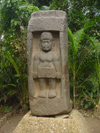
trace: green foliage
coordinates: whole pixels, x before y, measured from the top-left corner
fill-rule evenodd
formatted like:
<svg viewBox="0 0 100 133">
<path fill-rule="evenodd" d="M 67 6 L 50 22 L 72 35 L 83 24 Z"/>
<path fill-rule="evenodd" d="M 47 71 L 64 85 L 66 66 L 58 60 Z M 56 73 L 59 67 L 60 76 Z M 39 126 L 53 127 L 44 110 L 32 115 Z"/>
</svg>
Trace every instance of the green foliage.
<svg viewBox="0 0 100 133">
<path fill-rule="evenodd" d="M 50 10 L 50 7 L 46 6 L 43 6 L 42 5 L 41 10 Z"/>
<path fill-rule="evenodd" d="M 50 4 L 51 1 L 52 3 L 52 0 L 47 1 L 49 0 L 34 0 L 34 4 L 40 8 L 40 10 L 42 6 L 49 6 Z"/>
<path fill-rule="evenodd" d="M 11 111 L 12 111 L 12 106 L 0 106 L 0 112 L 4 112 L 7 113 Z"/>
<path fill-rule="evenodd" d="M 68 0 L 53 0 L 51 4 L 50 5 L 50 9 L 58 10 L 62 10 L 67 11 L 68 6 L 69 2 Z"/>
<path fill-rule="evenodd" d="M 28 1 L 20 0 L 7 0 L 9 1 L 3 0 L 0 4 L 0 18 L 1 16 L 0 23 L 1 27 L 0 28 L 0 38 L 3 34 L 4 38 L 0 41 L 0 53 L 1 51 L 0 60 L 1 58 L 0 67 L 0 102 L 2 105 L 3 106 L 13 104 L 13 101 L 18 101 L 23 108 L 25 108 L 28 102 L 28 94 L 27 75 L 27 68 L 26 49 L 26 34 L 28 22 L 30 17 L 31 13 L 35 11 L 39 11 L 39 8 L 30 4 Z"/>
<path fill-rule="evenodd" d="M 1 74 L 0 80 L 1 82 L 0 89 L 1 87 L 1 94 L 0 92 L 1 99 L 0 97 L 1 102 L 2 102 L 6 103 L 10 98 L 14 98 L 18 100 L 22 107 L 24 106 L 24 104 L 28 103 L 28 96 L 27 79 L 27 71 L 26 54 L 26 47 L 23 45 L 27 42 L 26 41 L 23 34 L 23 39 L 17 38 L 15 38 L 15 36 L 13 41 L 13 37 L 10 37 L 3 41 L 2 40 L 3 46 L 1 52 L 2 56 L 1 57 L 1 64 L 0 62 L 1 67 L 0 69 L 2 73 Z M 8 44 L 10 40 L 10 44 L 8 46 Z"/>
<path fill-rule="evenodd" d="M 95 0 L 95 2 L 90 0 L 69 0 L 71 1 L 67 0 L 53 0 L 50 5 L 50 9 L 58 10 L 62 10 L 66 12 L 67 14 L 68 21 L 68 25 L 72 32 L 76 32 L 77 30 L 81 29 L 86 22 L 90 20 L 90 21 L 94 21 L 94 26 L 88 30 L 88 34 L 92 36 L 93 36 L 93 35 L 99 39 L 100 39 L 99 33 L 100 21 L 100 16 L 99 18 L 100 11 L 100 7 L 99 0 Z"/>
<path fill-rule="evenodd" d="M 7 0 L 9 1 L 3 0 L 0 4 L 1 18 L 0 23 L 2 28 L 1 28 L 0 32 L 2 35 L 2 32 L 7 32 L 12 26 L 13 30 L 15 30 L 20 36 L 21 32 L 20 34 L 21 31 L 20 26 L 26 27 L 28 25 L 28 21 L 32 12 L 37 11 L 39 11 L 39 8 L 35 6 L 34 6 L 27 2 L 23 2 L 20 0 Z"/>
<path fill-rule="evenodd" d="M 91 26 L 93 26 L 93 24 L 89 22 L 87 22 L 82 29 L 79 30 L 73 34 L 72 33 L 69 28 L 68 30 L 68 34 L 70 38 L 71 44 L 70 46 L 69 44 L 69 63 L 70 71 L 71 85 L 73 89 L 74 104 L 74 108 L 76 104 L 76 98 L 79 102 L 80 100 L 80 105 L 84 107 L 84 108 L 88 108 L 92 106 L 96 106 L 95 107 L 99 106 L 99 94 L 100 84 L 99 80 L 100 76 L 100 72 L 99 66 L 100 66 L 99 62 L 100 48 L 99 48 L 100 46 L 99 41 L 95 38 L 90 37 L 84 32 Z M 86 44 L 84 44 L 83 46 L 82 41 L 83 43 L 85 38 Z M 95 82 L 92 81 L 94 80 Z"/>
</svg>

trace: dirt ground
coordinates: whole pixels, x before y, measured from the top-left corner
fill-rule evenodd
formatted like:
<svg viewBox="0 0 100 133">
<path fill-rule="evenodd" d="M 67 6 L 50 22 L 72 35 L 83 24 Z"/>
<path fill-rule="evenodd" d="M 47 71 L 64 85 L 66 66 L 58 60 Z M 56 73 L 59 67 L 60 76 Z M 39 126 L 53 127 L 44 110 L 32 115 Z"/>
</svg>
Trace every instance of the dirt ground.
<svg viewBox="0 0 100 133">
<path fill-rule="evenodd" d="M 0 120 L 4 115 L 5 117 L 5 113 L 0 113 Z"/>
<path fill-rule="evenodd" d="M 20 120 L 21 120 L 24 115 L 25 114 L 14 114 L 13 116 L 6 121 L 6 123 L 4 123 L 4 124 L 0 129 L 0 133 L 13 133 L 13 131 L 18 124 Z"/>
<path fill-rule="evenodd" d="M 17 125 L 24 115 L 25 114 L 16 114 L 18 113 L 14 114 L 11 118 L 8 119 L 6 123 L 4 123 L 4 124 L 0 129 L 0 133 L 13 133 L 13 131 Z M 91 129 L 91 133 L 100 133 L 100 120 L 95 118 L 93 118 L 90 116 L 84 118 L 86 119 L 86 120 Z"/>
<path fill-rule="evenodd" d="M 93 118 L 89 116 L 90 117 L 85 117 L 86 120 L 88 125 L 90 126 L 91 132 L 92 133 L 100 133 L 100 120 L 95 118 Z"/>
</svg>

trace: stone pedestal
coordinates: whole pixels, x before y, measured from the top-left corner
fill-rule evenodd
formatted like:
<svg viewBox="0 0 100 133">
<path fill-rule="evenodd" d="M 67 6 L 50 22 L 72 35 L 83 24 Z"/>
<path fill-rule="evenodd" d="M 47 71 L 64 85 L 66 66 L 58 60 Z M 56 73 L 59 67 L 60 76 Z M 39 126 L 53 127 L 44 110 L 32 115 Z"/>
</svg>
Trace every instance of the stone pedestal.
<svg viewBox="0 0 100 133">
<path fill-rule="evenodd" d="M 22 119 L 16 128 L 13 133 L 91 133 L 87 123 L 86 122 L 82 115 L 76 110 L 72 110 L 70 114 L 58 116 L 56 118 L 50 117 L 36 117 L 31 115 L 31 112 L 28 112 Z"/>
</svg>

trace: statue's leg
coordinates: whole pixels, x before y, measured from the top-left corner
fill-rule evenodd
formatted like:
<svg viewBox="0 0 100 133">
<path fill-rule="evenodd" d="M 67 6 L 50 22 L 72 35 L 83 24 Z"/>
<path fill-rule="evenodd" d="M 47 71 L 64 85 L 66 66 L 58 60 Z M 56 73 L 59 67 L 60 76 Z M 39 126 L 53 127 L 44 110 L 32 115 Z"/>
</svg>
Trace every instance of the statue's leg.
<svg viewBox="0 0 100 133">
<path fill-rule="evenodd" d="M 56 97 L 56 83 L 55 79 L 49 79 L 49 92 L 48 96 L 49 98 L 53 98 Z"/>
<path fill-rule="evenodd" d="M 46 80 L 44 79 L 39 79 L 40 89 L 41 89 L 40 92 L 39 97 L 45 98 L 46 96 L 46 91 L 47 93 L 46 88 Z"/>
</svg>

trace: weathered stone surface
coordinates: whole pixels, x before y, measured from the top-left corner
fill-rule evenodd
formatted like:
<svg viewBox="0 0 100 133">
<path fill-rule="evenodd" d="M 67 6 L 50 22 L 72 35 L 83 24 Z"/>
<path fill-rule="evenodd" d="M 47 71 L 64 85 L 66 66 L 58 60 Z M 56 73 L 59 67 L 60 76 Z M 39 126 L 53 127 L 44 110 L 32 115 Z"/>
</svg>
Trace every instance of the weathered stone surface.
<svg viewBox="0 0 100 133">
<path fill-rule="evenodd" d="M 14 131 L 14 133 L 34 133 L 32 132 L 37 133 L 91 133 L 89 128 L 88 125 L 83 117 L 77 110 L 73 110 L 69 115 L 69 118 L 62 119 L 63 117 L 63 115 L 59 117 L 55 118 L 51 117 L 50 118 L 44 117 L 38 117 L 32 116 L 30 112 L 27 113 L 22 119 Z M 65 114 L 64 116 L 66 117 Z"/>
<path fill-rule="evenodd" d="M 64 114 L 70 112 L 70 111 L 72 108 L 71 104 L 67 104 L 67 103 L 66 99 L 60 98 L 48 99 L 47 97 L 46 99 L 42 98 L 37 98 L 39 99 L 34 99 L 34 101 L 30 99 L 30 105 L 32 106 L 31 111 L 34 112 L 34 115 L 39 116 L 44 116 L 45 113 L 45 116 L 48 116 L 48 114 L 51 115 L 57 115 L 59 111 L 59 114 Z M 67 112 L 66 110 L 67 108 Z"/>
<path fill-rule="evenodd" d="M 28 28 L 27 41 L 27 49 L 28 71 L 28 75 L 29 95 L 30 107 L 32 114 L 32 115 L 41 116 L 45 116 L 61 114 L 70 112 L 72 108 L 72 103 L 70 99 L 69 77 L 68 66 L 68 41 L 67 26 L 67 22 L 66 13 L 63 11 L 40 11 L 42 12 L 37 12 L 33 13 L 29 22 Z"/>
</svg>

